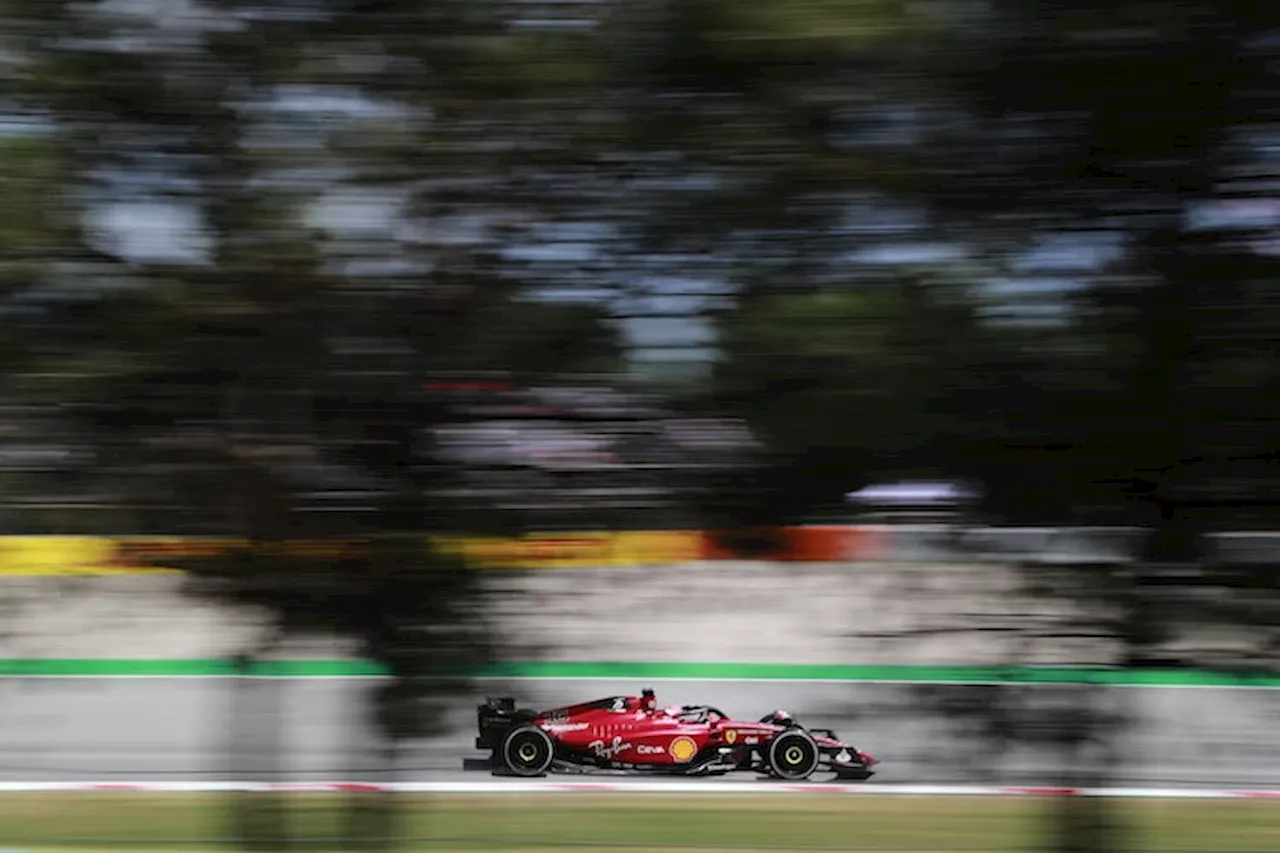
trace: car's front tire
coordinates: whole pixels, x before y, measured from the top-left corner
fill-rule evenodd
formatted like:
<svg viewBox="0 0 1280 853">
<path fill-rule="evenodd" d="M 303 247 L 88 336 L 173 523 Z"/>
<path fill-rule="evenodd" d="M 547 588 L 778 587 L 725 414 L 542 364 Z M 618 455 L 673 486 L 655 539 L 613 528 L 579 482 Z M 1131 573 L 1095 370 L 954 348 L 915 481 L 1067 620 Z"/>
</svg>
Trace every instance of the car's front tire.
<svg viewBox="0 0 1280 853">
<path fill-rule="evenodd" d="M 503 739 L 499 752 L 503 767 L 515 775 L 525 777 L 534 777 L 544 775 L 552 764 L 555 752 L 555 744 L 546 732 L 534 725 L 524 725 L 512 729 Z"/>
<path fill-rule="evenodd" d="M 806 732 L 794 729 L 781 733 L 769 744 L 767 755 L 770 769 L 775 776 L 786 781 L 802 781 L 809 778 L 818 768 L 821 760 L 818 746 Z"/>
</svg>

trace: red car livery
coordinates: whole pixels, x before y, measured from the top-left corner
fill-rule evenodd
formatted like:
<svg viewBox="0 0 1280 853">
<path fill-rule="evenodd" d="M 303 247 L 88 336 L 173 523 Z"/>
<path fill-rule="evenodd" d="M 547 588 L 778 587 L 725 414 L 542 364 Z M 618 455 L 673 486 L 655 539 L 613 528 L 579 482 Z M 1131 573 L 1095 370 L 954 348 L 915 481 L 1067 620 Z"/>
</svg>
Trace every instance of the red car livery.
<svg viewBox="0 0 1280 853">
<path fill-rule="evenodd" d="M 876 760 L 842 741 L 830 730 L 805 728 L 780 710 L 755 721 L 735 720 L 710 705 L 688 705 L 658 708 L 652 691 L 646 690 L 639 696 L 613 696 L 543 711 L 518 709 L 512 697 L 490 699 L 478 707 L 477 749 L 491 752 L 485 764 L 496 772 L 527 777 L 556 772 L 618 771 L 682 775 L 721 775 L 735 771 L 751 771 L 790 781 L 806 780 L 819 771 L 834 773 L 837 779 L 861 781 L 871 777 Z"/>
</svg>

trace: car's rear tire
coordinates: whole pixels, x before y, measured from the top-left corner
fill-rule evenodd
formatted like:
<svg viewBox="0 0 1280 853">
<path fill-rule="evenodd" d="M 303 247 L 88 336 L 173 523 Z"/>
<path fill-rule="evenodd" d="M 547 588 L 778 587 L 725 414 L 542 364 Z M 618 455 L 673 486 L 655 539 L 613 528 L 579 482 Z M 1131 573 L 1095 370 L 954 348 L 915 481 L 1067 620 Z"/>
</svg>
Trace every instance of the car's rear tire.
<svg viewBox="0 0 1280 853">
<path fill-rule="evenodd" d="M 772 773 L 779 778 L 788 781 L 802 781 L 809 778 L 818 768 L 821 762 L 819 747 L 805 731 L 792 729 L 784 732 L 776 737 L 769 745 L 767 753 L 768 761 Z"/>
<path fill-rule="evenodd" d="M 546 732 L 534 725 L 524 725 L 512 729 L 503 740 L 499 752 L 503 767 L 515 775 L 525 777 L 534 777 L 544 775 L 552 764 L 555 753 L 555 744 Z"/>
</svg>

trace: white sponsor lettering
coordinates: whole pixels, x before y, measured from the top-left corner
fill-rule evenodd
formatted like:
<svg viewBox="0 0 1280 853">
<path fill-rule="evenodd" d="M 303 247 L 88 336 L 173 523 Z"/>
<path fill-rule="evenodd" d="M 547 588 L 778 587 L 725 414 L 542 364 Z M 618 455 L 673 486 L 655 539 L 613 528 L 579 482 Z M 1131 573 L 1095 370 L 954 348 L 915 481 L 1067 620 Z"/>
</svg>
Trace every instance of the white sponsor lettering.
<svg viewBox="0 0 1280 853">
<path fill-rule="evenodd" d="M 628 742 L 624 742 L 622 736 L 615 736 L 610 745 L 606 746 L 604 740 L 597 740 L 588 744 L 588 749 L 592 750 L 597 758 L 608 760 L 612 760 L 622 753 L 632 749 L 632 745 Z"/>
<path fill-rule="evenodd" d="M 654 755 L 665 754 L 665 748 L 661 746 L 654 746 L 645 744 L 641 744 L 636 748 L 637 754 L 648 755 Z"/>
<path fill-rule="evenodd" d="M 564 733 L 586 730 L 590 725 L 586 723 L 553 723 L 542 726 L 545 730 L 559 734 Z"/>
<path fill-rule="evenodd" d="M 754 744 L 759 744 L 760 740 L 758 736 L 749 736 L 744 738 L 744 743 L 749 745 Z"/>
</svg>

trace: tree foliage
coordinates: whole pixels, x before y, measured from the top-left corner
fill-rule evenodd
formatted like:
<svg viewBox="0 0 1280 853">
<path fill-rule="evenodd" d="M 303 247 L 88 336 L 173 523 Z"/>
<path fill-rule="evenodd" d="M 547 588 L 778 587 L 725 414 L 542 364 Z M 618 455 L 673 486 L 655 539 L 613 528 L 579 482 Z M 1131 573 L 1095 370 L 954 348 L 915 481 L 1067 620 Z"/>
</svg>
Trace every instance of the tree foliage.
<svg viewBox="0 0 1280 853">
<path fill-rule="evenodd" d="M 803 518 L 869 479 L 925 471 L 985 480 L 997 518 L 1054 523 L 1075 519 L 1157 523 L 1159 556 L 1183 555 L 1203 526 L 1243 523 L 1272 510 L 1277 388 L 1275 256 L 1271 222 L 1224 222 L 1225 200 L 1271 210 L 1276 12 L 1249 2 L 1119 3 L 1092 10 L 1049 0 L 966 2 L 667 0 L 571 6 L 453 0 L 133 3 L 8 0 L 0 8 L 9 114 L 0 145 L 0 301 L 5 395 L 25 407 L 9 428 L 12 441 L 76 447 L 75 465 L 4 472 L 7 496 L 60 495 L 65 520 L 74 494 L 112 508 L 96 528 L 232 533 L 254 546 L 197 571 L 205 590 L 266 606 L 284 634 L 338 628 L 395 671 L 415 707 L 426 668 L 485 653 L 478 638 L 443 626 L 482 626 L 469 578 L 442 556 L 406 544 L 429 528 L 482 522 L 439 497 L 422 432 L 444 418 L 420 394 L 423 377 L 443 371 L 503 371 L 524 379 L 572 371 L 627 370 L 635 321 L 653 322 L 709 366 L 690 405 L 745 417 L 765 443 L 767 467 L 698 483 L 715 524 Z M 284 557 L 279 543 L 314 534 L 392 534 L 357 556 Z M 360 509 L 324 503 L 331 495 L 365 495 Z"/>
</svg>

